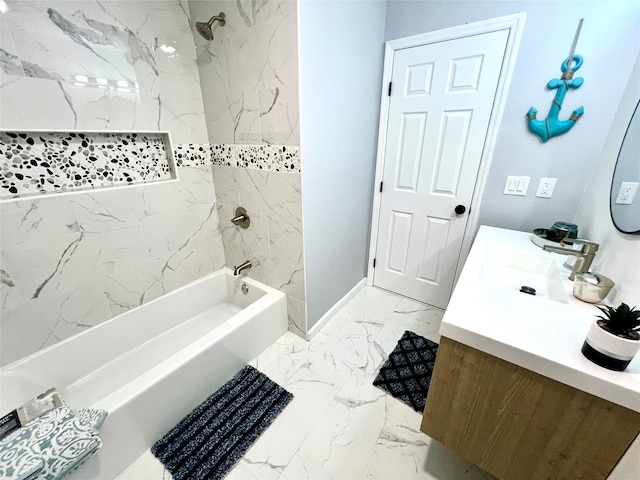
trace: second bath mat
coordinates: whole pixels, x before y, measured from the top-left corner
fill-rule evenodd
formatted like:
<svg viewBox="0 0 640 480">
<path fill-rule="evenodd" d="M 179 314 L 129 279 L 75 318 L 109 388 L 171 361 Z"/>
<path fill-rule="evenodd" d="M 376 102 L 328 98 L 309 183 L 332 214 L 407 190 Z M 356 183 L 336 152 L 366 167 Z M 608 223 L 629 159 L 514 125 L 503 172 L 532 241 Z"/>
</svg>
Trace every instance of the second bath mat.
<svg viewBox="0 0 640 480">
<path fill-rule="evenodd" d="M 431 341 L 410 331 L 405 331 L 386 361 L 381 367 L 378 375 L 373 384 L 407 404 L 419 413 L 423 412 L 436 358 L 438 345 Z"/>
<path fill-rule="evenodd" d="M 151 451 L 165 466 L 175 480 L 222 479 L 255 441 L 269 426 L 292 399 L 293 395 L 251 366 L 246 366 L 230 380 L 183 419 L 170 431 L 152 446 Z"/>
</svg>

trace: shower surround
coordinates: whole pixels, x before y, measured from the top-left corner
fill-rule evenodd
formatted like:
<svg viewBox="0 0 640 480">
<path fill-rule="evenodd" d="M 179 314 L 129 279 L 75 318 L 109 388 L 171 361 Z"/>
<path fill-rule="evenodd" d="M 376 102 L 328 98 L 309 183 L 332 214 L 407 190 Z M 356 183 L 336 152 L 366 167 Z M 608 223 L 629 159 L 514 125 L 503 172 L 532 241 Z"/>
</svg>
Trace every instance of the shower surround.
<svg viewBox="0 0 640 480">
<path fill-rule="evenodd" d="M 263 283 L 286 292 L 290 330 L 304 337 L 307 333 L 302 230 L 301 171 L 299 128 L 297 25 L 297 1 L 262 0 L 214 1 L 189 0 L 193 20 L 205 21 L 215 14 L 225 12 L 225 26 L 214 24 L 212 41 L 205 40 L 194 30 L 196 54 L 214 168 L 214 181 L 227 266 L 238 265 L 249 258 L 253 264 L 250 275 Z M 252 222 L 248 230 L 237 229 L 229 221 L 238 205 L 248 209 Z"/>
<path fill-rule="evenodd" d="M 176 1 L 7 1 L 7 12 L 0 16 L 0 99 L 2 106 L 0 129 L 69 130 L 170 131 L 179 180 L 18 199 L 0 202 L 0 335 L 2 339 L 0 363 L 5 364 L 57 342 L 235 262 L 237 257 L 257 258 L 251 275 L 287 292 L 291 329 L 305 334 L 300 195 L 300 166 L 297 133 L 297 104 L 284 101 L 297 91 L 297 75 L 272 69 L 281 57 L 287 59 L 285 71 L 296 70 L 295 2 L 238 2 L 246 11 L 229 9 L 230 2 L 225 2 L 227 42 L 236 30 L 239 37 L 260 34 L 257 42 L 270 48 L 252 50 L 269 54 L 260 61 L 273 75 L 254 85 L 254 92 L 266 107 L 261 114 L 251 106 L 250 93 L 241 96 L 240 111 L 228 111 L 242 121 L 226 130 L 220 123 L 214 130 L 243 132 L 243 125 L 253 124 L 253 135 L 211 138 L 206 120 L 196 56 L 203 47 L 194 48 L 193 23 L 203 15 L 190 17 L 190 5 L 186 0 Z M 234 232 L 227 228 L 226 204 L 215 198 L 213 168 L 233 171 L 216 183 L 251 181 L 255 189 L 237 189 L 254 206 L 255 236 L 264 240 L 238 249 Z M 287 41 L 268 42 L 284 15 L 288 20 Z M 229 65 L 229 78 L 237 83 L 234 73 L 242 73 L 246 63 Z M 231 152 L 235 164 L 223 163 L 219 151 Z M 217 15 L 221 9 L 212 2 L 207 2 Z M 218 211 L 225 211 L 220 232 Z M 256 145 L 278 139 L 280 145 Z M 276 98 L 266 103 L 270 91 Z M 281 87 L 288 87 L 289 93 L 281 94 Z M 286 184 L 287 192 L 277 191 Z M 224 102 L 231 109 L 238 105 Z"/>
</svg>

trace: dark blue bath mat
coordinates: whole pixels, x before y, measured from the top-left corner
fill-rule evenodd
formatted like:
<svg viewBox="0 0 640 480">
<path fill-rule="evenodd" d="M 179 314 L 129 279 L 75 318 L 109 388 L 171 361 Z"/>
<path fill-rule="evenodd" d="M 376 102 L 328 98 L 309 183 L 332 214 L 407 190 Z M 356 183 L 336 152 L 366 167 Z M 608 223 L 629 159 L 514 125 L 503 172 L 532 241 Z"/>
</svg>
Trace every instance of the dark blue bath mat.
<svg viewBox="0 0 640 480">
<path fill-rule="evenodd" d="M 387 360 L 381 367 L 378 375 L 373 384 L 412 407 L 416 411 L 422 413 L 424 409 L 435 362 L 438 345 L 431 341 L 410 331 L 405 331 Z"/>
<path fill-rule="evenodd" d="M 183 419 L 161 439 L 152 446 L 151 451 L 165 466 L 175 480 L 222 479 L 255 441 L 269 426 L 292 399 L 293 395 L 251 366 L 246 366 L 230 380 Z"/>
</svg>

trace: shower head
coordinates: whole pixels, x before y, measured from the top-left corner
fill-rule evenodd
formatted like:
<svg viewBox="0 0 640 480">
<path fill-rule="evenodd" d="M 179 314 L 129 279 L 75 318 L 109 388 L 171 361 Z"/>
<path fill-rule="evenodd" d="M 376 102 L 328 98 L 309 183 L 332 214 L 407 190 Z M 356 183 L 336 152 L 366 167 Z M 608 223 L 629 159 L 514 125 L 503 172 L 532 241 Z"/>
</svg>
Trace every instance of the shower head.
<svg viewBox="0 0 640 480">
<path fill-rule="evenodd" d="M 210 18 L 208 22 L 196 22 L 195 27 L 199 34 L 204 38 L 209 41 L 213 40 L 213 35 L 212 26 L 215 21 L 219 21 L 221 26 L 225 26 L 225 15 L 222 11 L 219 15 L 215 15 Z"/>
</svg>

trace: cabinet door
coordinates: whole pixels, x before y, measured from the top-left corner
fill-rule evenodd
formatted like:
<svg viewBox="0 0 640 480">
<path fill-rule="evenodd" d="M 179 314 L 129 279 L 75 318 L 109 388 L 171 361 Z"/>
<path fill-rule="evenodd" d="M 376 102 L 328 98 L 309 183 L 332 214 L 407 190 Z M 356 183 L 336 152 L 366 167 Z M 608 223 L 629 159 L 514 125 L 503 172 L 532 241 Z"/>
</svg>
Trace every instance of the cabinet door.
<svg viewBox="0 0 640 480">
<path fill-rule="evenodd" d="M 575 480 L 605 479 L 640 432 L 640 413 L 625 408 L 558 382 L 449 339 L 442 336 L 421 426 L 422 431 L 476 465 L 503 480 L 537 480 L 542 479 Z"/>
</svg>

